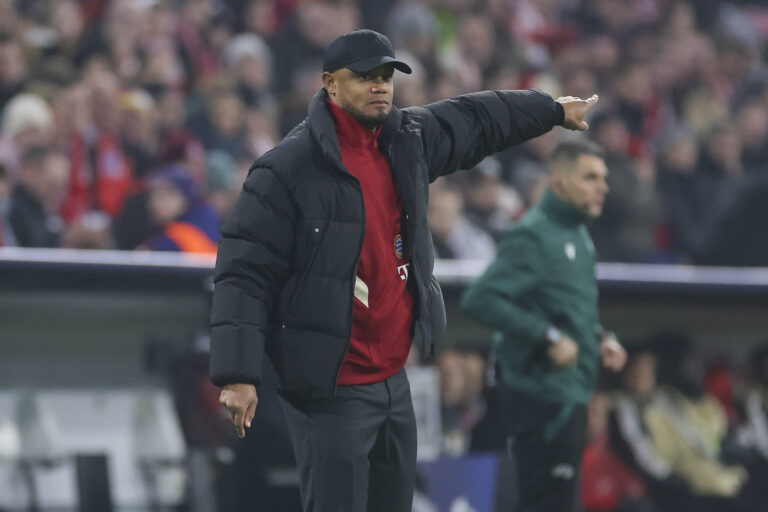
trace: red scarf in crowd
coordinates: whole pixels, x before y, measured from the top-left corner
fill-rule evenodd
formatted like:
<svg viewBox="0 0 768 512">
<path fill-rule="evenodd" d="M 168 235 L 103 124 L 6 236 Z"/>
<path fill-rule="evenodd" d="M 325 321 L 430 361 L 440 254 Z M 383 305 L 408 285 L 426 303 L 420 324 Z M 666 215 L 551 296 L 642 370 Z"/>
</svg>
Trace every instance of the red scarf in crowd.
<svg viewBox="0 0 768 512">
<path fill-rule="evenodd" d="M 63 218 L 69 222 L 76 220 L 85 213 L 92 210 L 102 211 L 114 217 L 121 213 L 125 199 L 134 189 L 133 172 L 121 148 L 117 137 L 109 134 L 102 134 L 90 145 L 82 135 L 73 136 L 70 143 L 71 174 L 69 192 L 62 206 L 61 213 Z"/>
</svg>

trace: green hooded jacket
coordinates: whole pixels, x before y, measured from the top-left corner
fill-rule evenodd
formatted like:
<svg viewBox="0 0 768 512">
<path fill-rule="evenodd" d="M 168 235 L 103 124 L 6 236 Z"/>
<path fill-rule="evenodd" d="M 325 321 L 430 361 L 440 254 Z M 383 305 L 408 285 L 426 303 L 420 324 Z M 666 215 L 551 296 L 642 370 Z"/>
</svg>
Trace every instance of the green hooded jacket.
<svg viewBox="0 0 768 512">
<path fill-rule="evenodd" d="M 595 271 L 596 257 L 593 243 L 584 224 L 587 217 L 561 200 L 549 188 L 540 203 L 529 211 L 515 228 L 505 235 L 499 244 L 497 257 L 484 273 L 465 293 L 462 299 L 462 309 L 471 318 L 498 331 L 496 357 L 503 381 L 509 387 L 545 401 L 573 405 L 587 403 L 595 389 L 599 362 L 598 335 L 601 330 L 598 319 L 598 291 Z M 553 367 L 547 351 L 550 345 L 546 338 L 546 330 L 552 324 L 575 341 L 579 346 L 578 361 L 574 366 L 563 369 Z"/>
</svg>

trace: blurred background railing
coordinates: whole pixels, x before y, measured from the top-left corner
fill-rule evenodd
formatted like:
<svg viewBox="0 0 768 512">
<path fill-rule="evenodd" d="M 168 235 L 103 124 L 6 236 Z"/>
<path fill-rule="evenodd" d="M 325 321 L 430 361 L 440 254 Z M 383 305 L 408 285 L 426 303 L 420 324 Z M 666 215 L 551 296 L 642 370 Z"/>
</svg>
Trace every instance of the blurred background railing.
<svg viewBox="0 0 768 512">
<path fill-rule="evenodd" d="M 83 386 L 96 384 L 133 385 L 147 381 L 144 347 L 147 340 L 164 338 L 182 347 L 196 341 L 204 351 L 214 257 L 171 253 L 0 248 L 0 323 L 3 327 L 0 344 L 0 385 Z M 641 339 L 661 329 L 672 328 L 688 332 L 707 349 L 745 350 L 766 335 L 768 298 L 768 268 L 738 268 L 600 263 L 598 267 L 603 324 L 617 327 L 623 338 Z M 444 291 L 450 324 L 443 344 L 487 343 L 491 334 L 465 319 L 457 306 L 460 293 L 488 264 L 482 260 L 437 260 L 436 273 Z"/>
</svg>

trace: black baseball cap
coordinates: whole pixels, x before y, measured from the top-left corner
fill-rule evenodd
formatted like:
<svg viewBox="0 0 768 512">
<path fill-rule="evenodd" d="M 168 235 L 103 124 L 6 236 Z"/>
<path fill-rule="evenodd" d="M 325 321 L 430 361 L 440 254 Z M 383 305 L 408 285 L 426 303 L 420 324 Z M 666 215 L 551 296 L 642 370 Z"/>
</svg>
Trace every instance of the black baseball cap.
<svg viewBox="0 0 768 512">
<path fill-rule="evenodd" d="M 387 63 L 393 63 L 395 69 L 407 74 L 412 72 L 410 67 L 405 63 L 396 59 L 393 47 L 388 38 L 382 34 L 368 29 L 363 29 L 350 32 L 337 38 L 326 49 L 323 66 L 323 72 L 333 72 L 341 68 L 346 67 L 356 72 L 365 72 Z"/>
</svg>

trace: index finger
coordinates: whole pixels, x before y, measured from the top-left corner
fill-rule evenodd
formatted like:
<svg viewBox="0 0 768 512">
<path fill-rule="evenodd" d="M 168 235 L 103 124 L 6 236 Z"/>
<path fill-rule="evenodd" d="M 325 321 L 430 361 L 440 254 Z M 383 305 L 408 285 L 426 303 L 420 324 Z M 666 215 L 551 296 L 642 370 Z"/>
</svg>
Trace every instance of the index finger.
<svg viewBox="0 0 768 512">
<path fill-rule="evenodd" d="M 244 425 L 243 427 L 244 419 L 244 409 L 238 406 L 232 413 L 232 419 L 238 436 L 242 438 L 245 436 Z"/>
<path fill-rule="evenodd" d="M 584 108 L 583 112 L 582 117 L 588 112 L 597 104 L 598 100 L 598 96 L 595 94 L 589 98 L 585 100 L 582 100 L 584 104 Z"/>
</svg>

